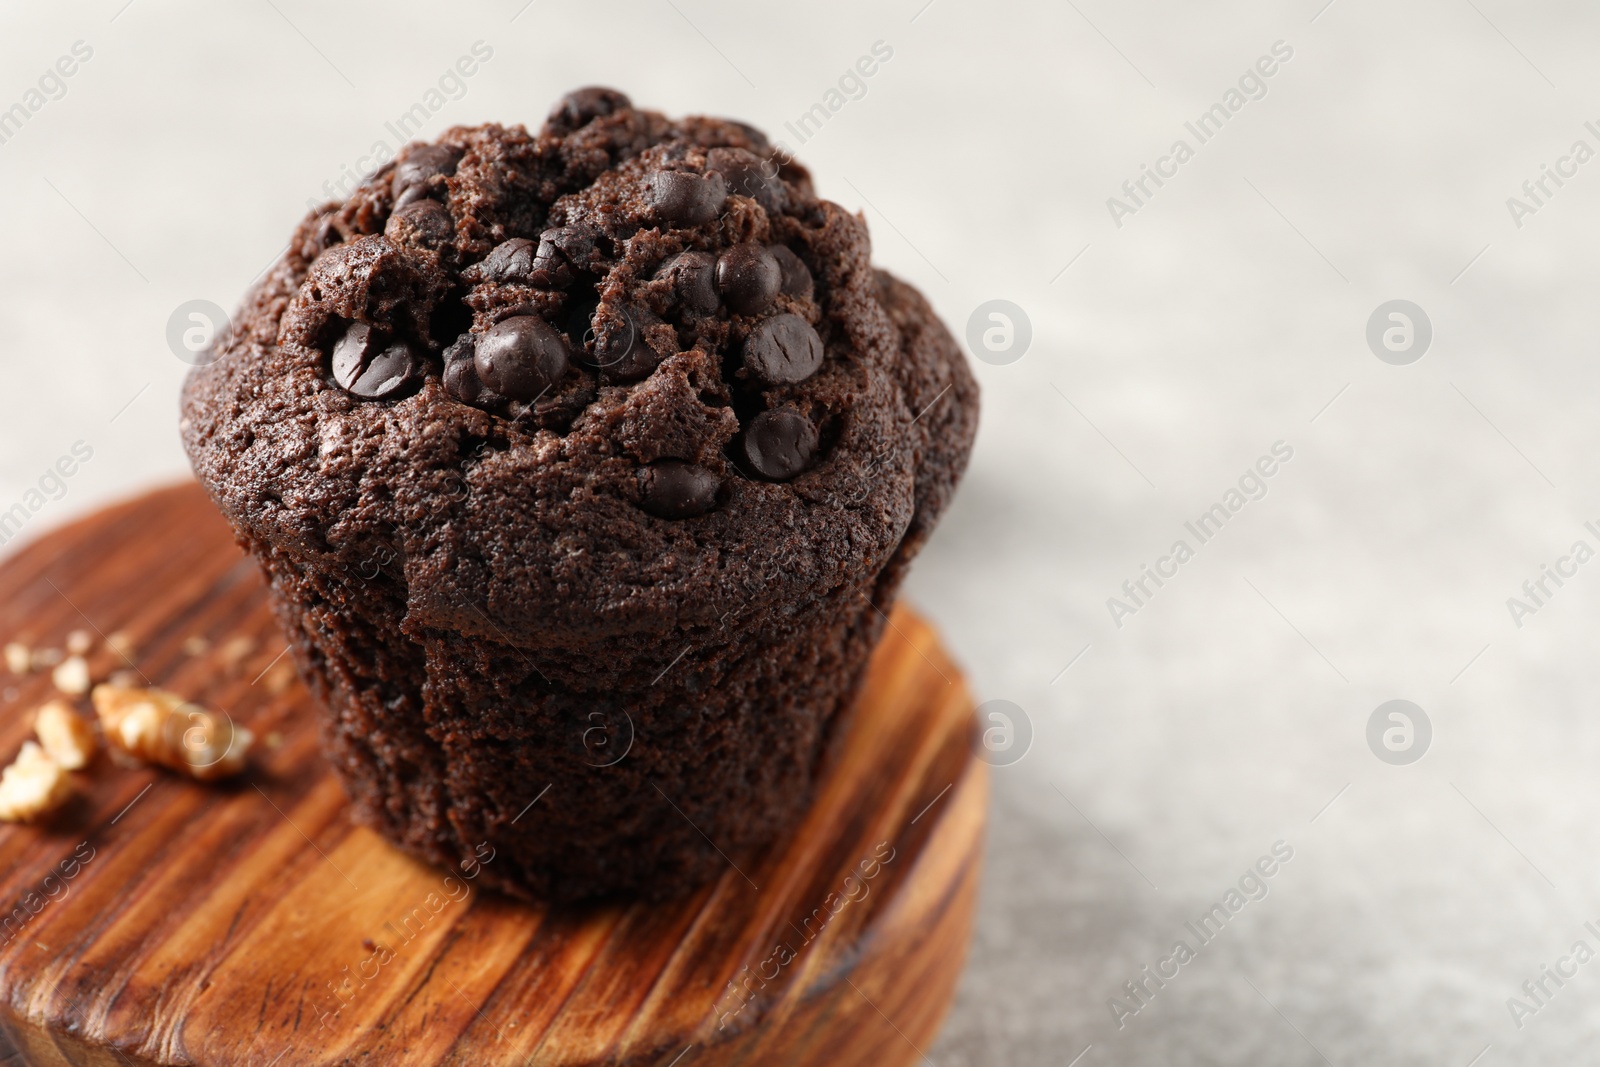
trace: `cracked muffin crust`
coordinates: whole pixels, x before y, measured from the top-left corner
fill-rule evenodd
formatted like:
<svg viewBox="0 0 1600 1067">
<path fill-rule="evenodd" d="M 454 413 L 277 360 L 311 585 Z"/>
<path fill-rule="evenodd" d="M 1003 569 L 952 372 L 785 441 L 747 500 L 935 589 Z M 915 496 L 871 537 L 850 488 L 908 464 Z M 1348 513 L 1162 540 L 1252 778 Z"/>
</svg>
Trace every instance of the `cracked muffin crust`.
<svg viewBox="0 0 1600 1067">
<path fill-rule="evenodd" d="M 487 841 L 500 857 L 484 874 L 520 896 L 572 898 L 619 892 L 671 896 L 719 872 L 729 855 L 757 848 L 797 821 L 908 563 L 946 503 L 965 464 L 976 425 L 977 389 L 953 340 L 915 290 L 872 268 L 865 222 L 815 195 L 807 172 L 746 125 L 703 117 L 671 121 L 611 90 L 587 89 L 562 99 L 538 133 L 495 125 L 448 130 L 434 145 L 411 145 L 352 195 L 305 218 L 285 255 L 249 295 L 211 362 L 192 371 L 183 395 L 183 438 L 196 473 L 264 570 L 302 672 L 329 710 L 326 747 L 363 817 L 405 848 L 450 866 Z"/>
</svg>

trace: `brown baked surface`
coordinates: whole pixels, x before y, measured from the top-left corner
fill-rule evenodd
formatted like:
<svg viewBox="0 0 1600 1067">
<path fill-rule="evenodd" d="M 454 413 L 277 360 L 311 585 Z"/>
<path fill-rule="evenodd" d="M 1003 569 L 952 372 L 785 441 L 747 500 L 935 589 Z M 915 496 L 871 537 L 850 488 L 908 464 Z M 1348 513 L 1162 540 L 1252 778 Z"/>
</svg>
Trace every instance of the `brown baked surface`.
<svg viewBox="0 0 1600 1067">
<path fill-rule="evenodd" d="M 705 118 L 680 120 L 578 94 L 537 133 L 496 125 L 448 130 L 433 150 L 414 144 L 343 203 L 313 212 L 297 229 L 289 251 L 248 296 L 212 362 L 193 371 L 182 396 L 182 434 L 197 476 L 264 569 L 303 674 L 329 708 L 328 750 L 364 816 L 401 845 L 452 867 L 483 839 L 501 848 L 500 887 L 522 895 L 577 897 L 612 891 L 675 894 L 791 825 L 802 811 L 828 737 L 855 688 L 905 566 L 946 503 L 971 451 L 978 390 L 953 340 L 915 290 L 873 269 L 864 221 L 815 196 L 799 164 L 774 161 L 764 182 L 744 176 L 703 222 L 677 193 L 712 188 L 741 161 L 773 159 L 763 137 L 744 125 Z M 446 350 L 483 352 L 497 323 L 535 317 L 565 346 L 560 376 L 529 401 L 445 387 Z M 735 276 L 712 310 L 696 310 L 665 260 L 688 251 L 719 262 L 779 245 L 800 258 L 813 280 L 738 314 L 749 287 Z M 802 318 L 822 343 L 821 366 L 798 382 L 761 381 L 750 338 L 782 315 Z M 406 379 L 384 399 L 363 399 L 336 379 L 340 340 L 356 328 L 403 350 Z M 769 411 L 810 424 L 816 441 L 799 473 L 778 480 L 753 463 L 749 439 Z M 494 272 L 518 237 L 547 253 L 536 268 Z M 631 327 L 635 342 L 623 360 L 605 346 Z M 664 504 L 659 494 L 687 469 L 690 488 Z M 544 789 L 540 821 L 513 821 Z M 456 157 L 449 174 L 413 162 Z"/>
</svg>

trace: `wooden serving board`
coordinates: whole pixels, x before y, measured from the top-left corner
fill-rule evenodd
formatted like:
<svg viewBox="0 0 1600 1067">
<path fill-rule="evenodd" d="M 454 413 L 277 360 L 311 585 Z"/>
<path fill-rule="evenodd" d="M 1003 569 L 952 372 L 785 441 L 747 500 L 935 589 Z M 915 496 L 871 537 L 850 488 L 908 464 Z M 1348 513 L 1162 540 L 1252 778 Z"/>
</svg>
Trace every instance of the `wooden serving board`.
<svg viewBox="0 0 1600 1067">
<path fill-rule="evenodd" d="M 316 708 L 293 675 L 266 607 L 264 585 L 198 487 L 188 483 L 91 516 L 24 549 L 0 567 L 0 641 L 59 648 L 74 629 L 98 634 L 89 659 L 97 680 L 126 664 L 101 638 L 121 630 L 135 641 L 134 665 L 151 683 L 228 714 L 257 733 L 250 769 L 240 780 L 208 787 L 156 769 L 120 766 L 103 754 L 77 777 L 81 795 L 43 826 L 0 826 L 0 1064 L 61 1065 L 553 1065 L 890 1065 L 918 1063 L 951 999 L 971 928 L 986 802 L 986 766 L 971 755 L 972 705 L 958 673 L 925 622 L 899 608 L 875 657 L 853 726 L 808 818 L 795 835 L 681 903 L 548 908 L 519 904 L 410 859 L 352 821 L 344 794 L 317 752 Z M 0 670 L 0 760 L 9 760 L 30 733 L 31 710 L 55 693 L 48 671 L 17 678 Z"/>
</svg>

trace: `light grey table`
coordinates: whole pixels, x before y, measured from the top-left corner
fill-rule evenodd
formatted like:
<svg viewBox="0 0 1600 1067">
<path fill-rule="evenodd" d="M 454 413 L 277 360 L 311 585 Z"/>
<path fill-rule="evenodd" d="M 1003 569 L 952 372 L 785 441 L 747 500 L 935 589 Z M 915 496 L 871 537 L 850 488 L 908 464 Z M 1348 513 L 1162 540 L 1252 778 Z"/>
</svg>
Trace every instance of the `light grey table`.
<svg viewBox="0 0 1600 1067">
<path fill-rule="evenodd" d="M 704 0 L 325 5 L 279 0 L 228 6 L 99 0 L 0 14 L 0 381 L 0 510 L 21 499 L 77 441 L 94 452 L 30 517 L 22 537 L 185 470 L 174 427 L 181 363 L 165 339 L 173 311 L 192 299 L 231 307 L 305 208 L 399 144 L 391 126 L 410 113 L 432 134 L 452 122 L 539 120 L 556 94 L 581 82 L 613 83 L 667 112 L 719 111 L 762 124 L 813 167 L 823 194 L 866 213 L 881 262 L 921 285 L 959 334 L 987 300 L 1017 304 L 1032 333 L 1021 359 L 974 363 L 984 387 L 984 424 L 967 482 L 907 592 L 940 623 L 983 699 L 1015 702 L 1032 726 L 1026 757 L 999 768 L 979 932 L 954 1013 L 928 1058 L 937 1065 L 1590 1063 L 1600 1031 L 1600 963 L 1576 965 L 1573 943 L 1600 951 L 1599 822 L 1593 640 L 1600 562 L 1561 562 L 1579 539 L 1598 549 L 1595 311 L 1600 168 L 1573 144 L 1600 151 L 1600 73 L 1590 57 L 1600 18 L 1590 6 L 1471 0 L 1425 3 L 926 2 L 754 5 Z M 1396 698 L 1421 707 L 1432 732 L 1420 761 L 1385 763 L 1366 739 L 1374 709 Z M 1399 298 L 1424 310 L 1432 342 L 1379 358 L 1365 336 L 1375 309 Z M 1246 477 L 1237 509 L 1203 541 L 1187 528 Z M 1549 564 L 1570 572 L 1534 604 L 1521 590 Z M 479 41 L 492 52 L 469 79 L 444 76 Z M 1245 476 L 1280 441 L 1293 455 L 1259 483 Z M 891 54 L 868 80 L 842 78 L 876 44 Z M 1219 902 L 1228 918 L 1203 946 L 1189 928 Z M 1534 1000 L 1522 991 L 1548 965 L 1572 973 Z M 1277 844 L 1293 856 L 1258 881 L 1246 873 Z M 71 77 L 44 77 L 81 42 Z"/>
</svg>

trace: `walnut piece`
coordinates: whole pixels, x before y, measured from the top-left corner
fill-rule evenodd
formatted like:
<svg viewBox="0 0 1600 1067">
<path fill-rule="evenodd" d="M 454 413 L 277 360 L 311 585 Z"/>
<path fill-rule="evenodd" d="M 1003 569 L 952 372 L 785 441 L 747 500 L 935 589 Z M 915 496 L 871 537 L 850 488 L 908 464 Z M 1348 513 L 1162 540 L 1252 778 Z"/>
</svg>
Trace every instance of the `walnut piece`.
<svg viewBox="0 0 1600 1067">
<path fill-rule="evenodd" d="M 98 747 L 93 725 L 64 701 L 53 700 L 40 707 L 35 714 L 34 726 L 35 732 L 44 750 L 57 765 L 68 770 L 78 770 L 86 766 Z"/>
<path fill-rule="evenodd" d="M 212 781 L 239 773 L 245 769 L 246 755 L 254 739 L 252 732 L 164 690 L 100 685 L 93 688 L 92 699 L 108 744 L 144 761 L 176 770 L 202 781 Z"/>
<path fill-rule="evenodd" d="M 28 674 L 31 670 L 32 660 L 31 650 L 26 645 L 19 642 L 10 642 L 4 646 L 4 656 L 7 667 L 11 673 L 19 676 Z"/>
<path fill-rule="evenodd" d="M 68 633 L 65 644 L 68 652 L 74 655 L 86 655 L 93 646 L 93 637 L 88 630 L 79 629 Z"/>
<path fill-rule="evenodd" d="M 71 695 L 83 695 L 89 691 L 91 679 L 88 663 L 81 655 L 71 655 L 56 666 L 52 672 L 52 680 L 58 690 Z"/>
<path fill-rule="evenodd" d="M 35 820 L 59 808 L 73 793 L 73 785 L 66 771 L 56 763 L 32 740 L 23 744 L 16 761 L 0 774 L 0 821 L 23 822 Z"/>
</svg>

